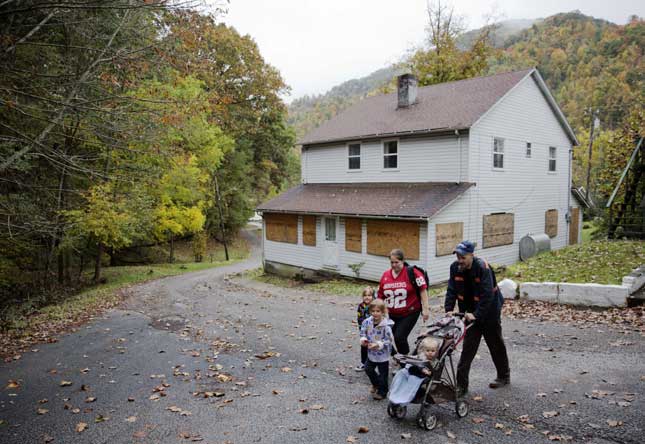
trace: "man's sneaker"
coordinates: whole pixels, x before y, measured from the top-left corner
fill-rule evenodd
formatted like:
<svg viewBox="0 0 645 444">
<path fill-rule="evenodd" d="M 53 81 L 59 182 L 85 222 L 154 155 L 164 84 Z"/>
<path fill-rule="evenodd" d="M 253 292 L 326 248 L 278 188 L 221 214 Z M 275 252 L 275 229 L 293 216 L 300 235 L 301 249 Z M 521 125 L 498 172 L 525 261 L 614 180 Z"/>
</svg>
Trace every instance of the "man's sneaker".
<svg viewBox="0 0 645 444">
<path fill-rule="evenodd" d="M 360 372 L 365 370 L 365 366 L 364 364 L 360 364 L 358 365 L 353 369 L 357 372 Z"/>
<path fill-rule="evenodd" d="M 386 397 L 385 396 L 379 393 L 375 393 L 373 396 L 373 399 L 376 400 L 382 400 Z"/>
<path fill-rule="evenodd" d="M 489 385 L 489 387 L 493 389 L 499 388 L 507 385 L 510 384 L 510 377 L 502 378 L 497 377 L 494 381 L 492 381 Z"/>
</svg>

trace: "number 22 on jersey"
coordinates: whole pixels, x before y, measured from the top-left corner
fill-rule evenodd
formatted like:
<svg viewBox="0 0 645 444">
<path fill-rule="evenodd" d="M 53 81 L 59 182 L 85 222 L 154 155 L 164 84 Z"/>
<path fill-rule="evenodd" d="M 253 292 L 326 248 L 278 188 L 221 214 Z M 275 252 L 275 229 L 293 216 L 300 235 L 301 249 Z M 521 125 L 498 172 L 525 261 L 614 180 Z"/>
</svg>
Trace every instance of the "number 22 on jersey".
<svg viewBox="0 0 645 444">
<path fill-rule="evenodd" d="M 401 308 L 405 308 L 407 303 L 407 291 L 404 287 L 399 289 L 391 290 L 384 290 L 385 301 L 388 308 L 394 308 L 396 309 Z"/>
</svg>

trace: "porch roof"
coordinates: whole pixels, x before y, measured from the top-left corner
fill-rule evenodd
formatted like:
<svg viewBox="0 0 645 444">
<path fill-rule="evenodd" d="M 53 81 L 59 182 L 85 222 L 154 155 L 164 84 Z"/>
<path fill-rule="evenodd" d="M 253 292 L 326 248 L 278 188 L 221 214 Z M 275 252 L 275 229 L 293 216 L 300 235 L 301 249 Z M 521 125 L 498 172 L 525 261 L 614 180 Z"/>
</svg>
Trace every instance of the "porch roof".
<svg viewBox="0 0 645 444">
<path fill-rule="evenodd" d="M 257 207 L 257 211 L 309 214 L 398 218 L 428 219 L 437 213 L 468 190 L 474 183 L 423 182 L 425 183 L 364 183 L 302 184 L 292 188 L 267 202 Z"/>
</svg>

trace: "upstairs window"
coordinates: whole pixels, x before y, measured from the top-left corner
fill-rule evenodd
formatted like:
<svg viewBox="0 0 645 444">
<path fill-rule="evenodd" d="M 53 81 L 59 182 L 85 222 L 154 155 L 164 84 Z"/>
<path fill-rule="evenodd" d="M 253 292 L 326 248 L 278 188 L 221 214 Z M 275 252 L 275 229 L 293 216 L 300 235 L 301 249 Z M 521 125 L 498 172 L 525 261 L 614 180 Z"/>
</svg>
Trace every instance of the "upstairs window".
<svg viewBox="0 0 645 444">
<path fill-rule="evenodd" d="M 556 147 L 549 147 L 549 161 L 548 168 L 549 172 L 555 172 L 556 170 L 556 161 L 557 151 Z"/>
<path fill-rule="evenodd" d="M 493 149 L 493 168 L 498 169 L 504 169 L 504 139 L 498 138 L 494 138 Z"/>
<path fill-rule="evenodd" d="M 384 169 L 394 169 L 398 167 L 398 141 L 388 141 L 383 144 L 384 163 L 383 165 Z"/>
<path fill-rule="evenodd" d="M 527 142 L 526 145 L 526 155 L 525 153 L 526 158 L 531 158 L 532 154 L 532 147 L 530 142 Z"/>
<path fill-rule="evenodd" d="M 353 170 L 360 170 L 361 166 L 361 144 L 348 144 L 348 169 Z"/>
</svg>

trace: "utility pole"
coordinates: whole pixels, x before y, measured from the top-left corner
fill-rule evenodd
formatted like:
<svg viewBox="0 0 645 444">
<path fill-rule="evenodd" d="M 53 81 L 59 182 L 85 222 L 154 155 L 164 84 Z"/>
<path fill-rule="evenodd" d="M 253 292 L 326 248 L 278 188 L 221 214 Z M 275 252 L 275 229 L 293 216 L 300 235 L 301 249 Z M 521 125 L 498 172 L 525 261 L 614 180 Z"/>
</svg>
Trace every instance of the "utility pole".
<svg viewBox="0 0 645 444">
<path fill-rule="evenodd" d="M 590 106 L 588 110 L 590 115 L 590 131 L 588 151 L 588 160 L 587 173 L 585 195 L 585 199 L 589 202 L 590 175 L 591 169 L 592 151 L 594 135 L 594 130 L 599 123 L 595 113 Z"/>
<path fill-rule="evenodd" d="M 221 197 L 218 184 L 217 175 L 213 173 L 216 190 L 216 197 L 217 207 L 218 207 L 220 231 L 225 252 L 225 257 L 226 261 L 229 261 L 229 255 L 226 240 L 224 228 L 222 207 L 221 204 Z"/>
</svg>

